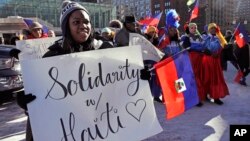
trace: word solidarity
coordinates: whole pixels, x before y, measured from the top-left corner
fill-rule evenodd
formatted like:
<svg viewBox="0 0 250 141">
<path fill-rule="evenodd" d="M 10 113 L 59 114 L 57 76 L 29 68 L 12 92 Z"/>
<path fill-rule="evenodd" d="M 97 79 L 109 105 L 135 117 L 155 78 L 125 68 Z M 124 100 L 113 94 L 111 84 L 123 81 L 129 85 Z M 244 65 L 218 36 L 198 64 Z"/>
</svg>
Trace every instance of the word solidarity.
<svg viewBox="0 0 250 141">
<path fill-rule="evenodd" d="M 230 141 L 249 141 L 250 135 L 250 125 L 230 125 Z"/>
</svg>

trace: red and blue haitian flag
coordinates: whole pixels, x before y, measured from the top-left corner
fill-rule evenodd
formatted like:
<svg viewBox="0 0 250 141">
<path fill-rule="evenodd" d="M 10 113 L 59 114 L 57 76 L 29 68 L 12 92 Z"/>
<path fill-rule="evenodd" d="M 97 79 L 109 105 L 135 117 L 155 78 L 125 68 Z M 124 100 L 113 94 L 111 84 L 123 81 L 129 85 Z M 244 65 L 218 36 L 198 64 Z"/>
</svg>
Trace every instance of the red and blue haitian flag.
<svg viewBox="0 0 250 141">
<path fill-rule="evenodd" d="M 147 25 L 156 26 L 157 27 L 160 21 L 162 14 L 162 12 L 160 13 L 154 17 L 144 19 L 144 20 L 139 21 L 139 23 L 143 25 Z"/>
<path fill-rule="evenodd" d="M 33 22 L 33 20 L 31 19 L 23 19 L 25 23 L 27 26 L 28 28 Z M 44 33 L 48 33 L 49 30 L 48 27 L 42 24 L 43 28 L 42 29 Z"/>
<path fill-rule="evenodd" d="M 236 30 L 235 34 L 235 38 L 237 45 L 241 48 L 245 46 L 248 42 L 249 40 L 248 35 L 244 27 L 244 25 L 239 24 L 239 25 Z"/>
<path fill-rule="evenodd" d="M 196 0 L 196 3 L 193 10 L 192 11 L 190 18 L 189 22 L 190 21 L 191 23 L 192 19 L 194 19 L 198 17 L 199 7 L 199 0 Z"/>
<path fill-rule="evenodd" d="M 169 57 L 162 61 L 154 65 L 163 92 L 163 96 L 165 101 L 166 111 L 167 115 L 166 116 L 167 119 L 170 119 L 182 114 L 182 113 L 196 105 L 199 101 L 196 83 L 191 64 L 188 54 L 187 50 L 184 50 L 176 54 L 171 57 Z"/>
</svg>

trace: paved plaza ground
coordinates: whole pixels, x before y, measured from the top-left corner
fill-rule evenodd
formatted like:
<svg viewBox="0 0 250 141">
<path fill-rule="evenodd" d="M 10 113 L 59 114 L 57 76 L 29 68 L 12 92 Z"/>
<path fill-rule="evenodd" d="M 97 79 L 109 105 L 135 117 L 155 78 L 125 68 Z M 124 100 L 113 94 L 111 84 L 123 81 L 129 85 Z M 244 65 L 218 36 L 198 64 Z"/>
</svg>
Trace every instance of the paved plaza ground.
<svg viewBox="0 0 250 141">
<path fill-rule="evenodd" d="M 246 87 L 233 82 L 236 71 L 231 65 L 226 73 L 225 71 L 224 74 L 225 78 L 230 91 L 230 95 L 223 99 L 224 104 L 221 106 L 215 104 L 207 101 L 202 107 L 195 107 L 189 110 L 182 115 L 171 120 L 165 120 L 165 108 L 163 104 L 155 102 L 155 106 L 159 121 L 164 131 L 154 136 L 144 140 L 145 141 L 209 141 L 229 141 L 229 126 L 233 124 L 246 124 L 250 125 L 250 110 L 249 106 L 250 100 L 250 86 Z M 0 141 L 25 141 L 25 129 L 27 117 L 25 115 L 22 109 L 17 106 L 15 99 L 0 106 Z M 250 77 L 248 77 L 246 82 L 250 85 Z"/>
</svg>

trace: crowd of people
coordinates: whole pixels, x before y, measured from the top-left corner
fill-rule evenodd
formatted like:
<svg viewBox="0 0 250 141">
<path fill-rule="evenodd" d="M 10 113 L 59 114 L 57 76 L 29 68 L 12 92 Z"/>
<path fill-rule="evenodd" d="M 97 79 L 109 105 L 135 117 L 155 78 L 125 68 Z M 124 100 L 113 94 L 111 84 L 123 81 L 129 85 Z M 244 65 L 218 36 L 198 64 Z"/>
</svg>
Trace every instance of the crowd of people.
<svg viewBox="0 0 250 141">
<path fill-rule="evenodd" d="M 182 36 L 178 29 L 180 25 L 178 24 L 179 19 L 172 16 L 177 14 L 175 10 L 170 10 L 166 18 L 168 19 L 162 35 L 159 35 L 159 30 L 157 26 L 149 25 L 146 30 L 142 30 L 142 26 L 133 15 L 124 16 L 123 21 L 115 20 L 110 21 L 109 25 L 97 32 L 92 25 L 90 14 L 86 8 L 76 2 L 64 1 L 60 18 L 60 24 L 62 32 L 62 38 L 49 47 L 49 51 L 45 53 L 43 57 L 48 57 L 72 53 L 100 49 L 128 46 L 129 44 L 129 33 L 137 33 L 143 36 L 147 39 L 157 48 L 165 54 L 164 59 L 173 55 L 185 49 L 188 49 L 198 91 L 199 99 L 197 106 L 202 106 L 204 100 L 210 100 L 216 104 L 220 105 L 224 104 L 221 99 L 230 94 L 223 76 L 223 70 L 226 71 L 227 67 L 227 61 L 229 61 L 235 66 L 236 70 L 242 71 L 243 75 L 239 82 L 239 84 L 246 86 L 246 77 L 250 71 L 249 66 L 249 46 L 248 44 L 241 48 L 237 47 L 232 32 L 228 30 L 225 35 L 226 43 L 218 36 L 221 32 L 219 26 L 215 23 L 209 23 L 201 35 L 197 28 L 197 24 L 191 22 L 184 25 L 185 31 Z M 33 22 L 25 32 L 24 40 L 42 38 L 55 37 L 55 33 L 50 29 L 48 33 L 44 33 L 41 23 Z M 20 94 L 17 98 L 18 104 L 27 111 L 27 104 L 36 98 L 31 94 Z M 157 77 L 147 70 L 141 73 L 146 75 L 141 78 L 149 80 L 150 83 L 157 83 Z M 157 91 L 151 91 L 155 101 L 162 102 L 164 103 L 164 99 L 160 99 L 161 92 L 162 92 L 159 86 Z M 29 141 L 33 140 L 32 133 L 28 119 L 26 140 Z M 11 44 L 15 45 L 15 41 L 21 39 L 17 37 L 13 37 Z"/>
</svg>

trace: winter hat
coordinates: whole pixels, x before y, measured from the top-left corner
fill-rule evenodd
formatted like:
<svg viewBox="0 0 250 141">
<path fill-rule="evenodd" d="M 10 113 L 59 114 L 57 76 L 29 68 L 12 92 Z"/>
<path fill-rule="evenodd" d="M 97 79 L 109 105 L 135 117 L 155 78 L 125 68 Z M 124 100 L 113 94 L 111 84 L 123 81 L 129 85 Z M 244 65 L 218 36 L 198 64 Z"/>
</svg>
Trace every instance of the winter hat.
<svg viewBox="0 0 250 141">
<path fill-rule="evenodd" d="M 149 26 L 147 30 L 147 33 L 154 32 L 156 32 L 157 34 L 158 30 L 155 26 Z"/>
<path fill-rule="evenodd" d="M 68 20 L 70 14 L 74 12 L 76 10 L 83 10 L 87 13 L 89 14 L 89 13 L 84 7 L 79 4 L 75 2 L 69 1 L 63 1 L 61 13 L 60 18 L 60 23 L 62 31 L 63 36 L 65 36 L 66 32 L 66 24 Z"/>
<path fill-rule="evenodd" d="M 112 31 L 110 31 L 112 30 L 107 27 L 106 27 L 102 29 L 101 32 L 102 33 L 106 33 L 111 34 Z"/>
<path fill-rule="evenodd" d="M 122 23 L 118 20 L 111 20 L 109 24 L 109 27 L 118 28 L 122 28 Z"/>
<path fill-rule="evenodd" d="M 230 30 L 226 30 L 226 35 L 228 36 L 232 35 L 232 31 Z"/>
<path fill-rule="evenodd" d="M 136 20 L 134 16 L 132 15 L 127 15 L 126 17 L 125 15 L 124 23 L 136 23 Z"/>
<path fill-rule="evenodd" d="M 188 26 L 191 27 L 196 26 L 197 28 L 197 24 L 195 23 L 189 23 Z"/>
<path fill-rule="evenodd" d="M 214 27 L 217 28 L 217 25 L 214 23 L 210 23 L 208 26 L 208 31 L 212 28 Z"/>
<path fill-rule="evenodd" d="M 203 29 L 205 33 L 206 32 L 208 31 L 208 25 L 204 25 Z"/>
<path fill-rule="evenodd" d="M 36 22 L 34 22 L 29 26 L 29 30 L 38 29 L 42 29 L 43 27 L 40 23 Z"/>
</svg>

